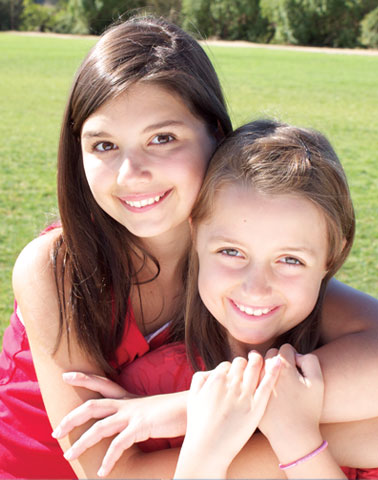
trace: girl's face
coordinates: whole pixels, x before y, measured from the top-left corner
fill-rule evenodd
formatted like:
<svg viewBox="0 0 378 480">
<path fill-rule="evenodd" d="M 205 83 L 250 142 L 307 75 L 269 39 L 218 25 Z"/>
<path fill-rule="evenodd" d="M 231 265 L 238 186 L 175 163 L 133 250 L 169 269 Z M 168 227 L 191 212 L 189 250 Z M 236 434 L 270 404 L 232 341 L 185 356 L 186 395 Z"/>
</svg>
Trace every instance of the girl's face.
<svg viewBox="0 0 378 480">
<path fill-rule="evenodd" d="M 138 237 L 153 237 L 176 230 L 186 224 L 192 207 L 201 185 L 208 160 L 215 145 L 214 139 L 210 136 L 203 121 L 194 116 L 179 97 L 156 85 L 148 84 L 136 84 L 118 97 L 107 102 L 88 118 L 83 125 L 81 136 L 84 169 L 93 196 L 103 210 Z"/>
<path fill-rule="evenodd" d="M 304 197 L 292 195 L 266 195 L 258 193 L 253 189 L 236 185 L 223 186 L 216 198 L 214 211 L 209 220 L 198 226 L 196 244 L 199 260 L 199 292 L 206 307 L 227 330 L 233 355 L 246 355 L 253 347 L 264 354 L 278 336 L 301 322 L 312 310 L 316 302 L 321 282 L 326 273 L 327 243 L 327 232 L 325 217 L 316 206 Z"/>
</svg>

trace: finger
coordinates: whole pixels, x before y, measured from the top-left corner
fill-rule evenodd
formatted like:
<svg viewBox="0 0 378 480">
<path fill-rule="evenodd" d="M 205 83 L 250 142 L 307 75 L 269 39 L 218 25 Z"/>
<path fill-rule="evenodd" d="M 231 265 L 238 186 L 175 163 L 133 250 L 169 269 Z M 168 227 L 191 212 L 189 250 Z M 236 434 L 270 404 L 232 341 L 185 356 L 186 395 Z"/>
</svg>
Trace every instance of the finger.
<svg viewBox="0 0 378 480">
<path fill-rule="evenodd" d="M 64 453 L 64 457 L 68 460 L 73 460 L 77 458 L 85 452 L 89 448 L 96 444 L 103 439 L 114 435 L 120 432 L 121 429 L 125 428 L 124 422 L 121 427 L 121 423 L 116 421 L 111 417 L 106 418 L 97 422 L 93 425 L 71 446 L 71 448 Z"/>
<path fill-rule="evenodd" d="M 289 344 L 285 344 L 281 346 L 279 350 L 279 354 L 282 360 L 284 360 L 284 364 L 286 361 L 289 365 L 294 366 L 296 365 L 296 353 L 297 353 L 293 346 Z"/>
<path fill-rule="evenodd" d="M 97 375 L 91 374 L 87 374 L 80 372 L 67 372 L 62 375 L 64 382 L 73 386 L 86 388 L 93 391 L 100 393 L 103 397 L 108 398 L 122 398 L 128 395 L 128 392 L 116 383 L 105 377 Z"/>
<path fill-rule="evenodd" d="M 300 369 L 297 368 L 296 360 L 298 355 L 296 351 L 292 345 L 288 344 L 285 344 L 280 347 L 279 351 L 279 355 L 282 361 L 282 368 L 281 366 L 282 375 L 290 375 L 303 383 L 304 383 L 304 378 Z"/>
<path fill-rule="evenodd" d="M 233 385 L 240 385 L 242 382 L 245 369 L 248 363 L 246 359 L 242 357 L 235 357 L 232 362 L 230 368 L 228 372 L 228 379 L 230 386 Z"/>
<path fill-rule="evenodd" d="M 206 382 L 206 385 L 204 385 L 204 388 L 209 389 L 217 389 L 222 388 L 223 383 L 227 383 L 227 376 L 231 367 L 231 363 L 227 361 L 220 363 L 216 368 L 209 372 L 209 375 Z"/>
<path fill-rule="evenodd" d="M 263 361 L 262 357 L 259 353 L 255 351 L 251 351 L 248 356 L 248 362 L 244 372 L 243 383 L 243 387 L 249 392 L 254 393 L 258 384 L 260 380 L 260 376 L 263 365 Z"/>
<path fill-rule="evenodd" d="M 122 431 L 118 436 L 114 438 L 109 447 L 105 455 L 101 466 L 97 474 L 101 477 L 107 476 L 111 471 L 116 463 L 122 455 L 124 451 L 131 447 L 136 441 L 135 432 L 128 429 Z M 141 438 L 138 438 L 138 442 L 142 440 Z"/>
<path fill-rule="evenodd" d="M 226 374 L 227 375 L 231 367 L 231 363 L 227 361 L 224 361 L 217 365 L 217 367 L 211 371 L 210 370 L 209 380 L 210 378 L 214 379 L 218 377 L 218 376 L 223 378 Z"/>
<path fill-rule="evenodd" d="M 115 413 L 116 409 L 114 404 L 114 400 L 104 399 L 93 399 L 84 403 L 65 416 L 55 430 L 53 431 L 52 436 L 57 439 L 66 436 L 74 428 L 83 424 L 92 419 L 97 419 L 107 417 Z"/>
<path fill-rule="evenodd" d="M 313 380 L 317 379 L 318 380 L 322 380 L 322 373 L 320 364 L 318 359 L 316 355 L 310 354 L 300 356 L 296 356 L 296 365 L 301 369 L 303 376 L 307 379 Z"/>
<path fill-rule="evenodd" d="M 191 382 L 190 390 L 190 394 L 197 394 L 202 388 L 208 378 L 210 374 L 210 372 L 195 372 L 193 376 Z"/>
<path fill-rule="evenodd" d="M 276 348 L 270 348 L 266 353 L 264 358 L 267 359 L 272 358 L 278 355 L 278 349 Z"/>
<path fill-rule="evenodd" d="M 262 417 L 264 413 L 272 391 L 278 378 L 282 362 L 280 357 L 277 356 L 267 360 L 265 364 L 265 374 L 259 385 L 256 390 L 254 398 L 256 405 L 256 413 Z"/>
<path fill-rule="evenodd" d="M 264 359 L 265 361 L 278 355 L 278 351 L 279 352 L 277 348 L 270 348 L 266 353 Z M 265 373 L 265 362 L 264 365 L 262 369 L 261 369 L 259 382 L 261 382 L 262 379 Z"/>
</svg>

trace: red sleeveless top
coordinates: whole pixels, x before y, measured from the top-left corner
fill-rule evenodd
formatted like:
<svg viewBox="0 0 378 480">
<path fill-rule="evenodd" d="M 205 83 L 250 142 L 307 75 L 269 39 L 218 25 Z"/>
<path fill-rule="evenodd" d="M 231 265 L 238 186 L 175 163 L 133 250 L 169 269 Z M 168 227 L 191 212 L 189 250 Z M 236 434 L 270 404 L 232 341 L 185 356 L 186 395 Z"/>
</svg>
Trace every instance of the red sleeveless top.
<svg viewBox="0 0 378 480">
<path fill-rule="evenodd" d="M 3 339 L 3 350 L 0 356 L 0 478 L 61 479 L 73 479 L 77 478 L 69 463 L 64 459 L 63 454 L 58 442 L 51 437 L 52 429 L 44 406 L 33 363 L 25 328 L 16 314 L 16 304 L 11 318 L 10 325 L 5 331 Z M 164 329 L 148 343 L 138 328 L 134 318 L 131 313 L 129 328 L 125 329 L 125 333 L 121 343 L 116 352 L 117 366 L 123 366 L 144 354 L 152 348 L 163 344 L 166 340 L 168 329 Z"/>
</svg>

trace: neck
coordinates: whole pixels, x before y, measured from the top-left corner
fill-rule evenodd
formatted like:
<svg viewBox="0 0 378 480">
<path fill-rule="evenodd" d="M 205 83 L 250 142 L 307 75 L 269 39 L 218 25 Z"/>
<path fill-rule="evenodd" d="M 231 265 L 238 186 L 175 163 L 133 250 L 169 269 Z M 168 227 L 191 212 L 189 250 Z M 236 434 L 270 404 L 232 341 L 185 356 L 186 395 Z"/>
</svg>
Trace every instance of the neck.
<svg viewBox="0 0 378 480">
<path fill-rule="evenodd" d="M 174 231 L 170 231 L 160 236 L 142 239 L 142 245 L 149 253 L 157 259 L 162 270 L 172 270 L 176 269 L 177 265 L 180 264 L 182 259 L 186 257 L 191 242 L 189 225 L 186 221 L 185 224 L 179 225 Z"/>
<path fill-rule="evenodd" d="M 250 344 L 244 343 L 239 341 L 234 338 L 229 338 L 230 351 L 231 355 L 231 360 L 238 356 L 248 358 L 248 353 L 252 350 L 259 352 L 263 357 L 274 342 L 274 338 L 268 341 L 261 344 Z"/>
</svg>

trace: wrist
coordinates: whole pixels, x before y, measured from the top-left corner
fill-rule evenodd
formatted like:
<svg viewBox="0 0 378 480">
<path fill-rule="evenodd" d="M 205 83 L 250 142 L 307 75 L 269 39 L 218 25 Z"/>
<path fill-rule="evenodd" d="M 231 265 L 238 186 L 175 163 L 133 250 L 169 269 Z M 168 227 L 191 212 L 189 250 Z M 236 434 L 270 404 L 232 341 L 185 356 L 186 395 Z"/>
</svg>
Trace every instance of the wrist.
<svg viewBox="0 0 378 480">
<path fill-rule="evenodd" d="M 323 441 L 316 449 L 312 450 L 307 454 L 292 461 L 286 464 L 279 463 L 279 467 L 281 470 L 285 470 L 299 466 L 306 462 L 311 460 L 313 458 L 321 453 L 328 447 L 328 443 L 327 441 Z"/>
<path fill-rule="evenodd" d="M 226 461 L 224 456 L 220 455 L 216 448 L 209 449 L 203 446 L 197 444 L 192 446 L 184 442 L 181 449 L 174 477 L 176 479 L 205 479 L 219 479 L 226 478 L 228 467 L 232 460 Z"/>
<path fill-rule="evenodd" d="M 323 439 L 318 428 L 313 430 L 301 430 L 293 431 L 286 435 L 282 435 L 280 438 L 276 438 L 270 442 L 273 449 L 278 459 L 280 464 L 287 464 L 292 462 L 307 455 L 318 448 L 323 443 Z"/>
</svg>

